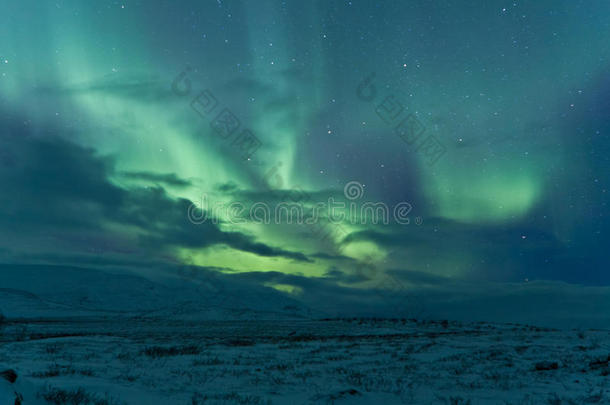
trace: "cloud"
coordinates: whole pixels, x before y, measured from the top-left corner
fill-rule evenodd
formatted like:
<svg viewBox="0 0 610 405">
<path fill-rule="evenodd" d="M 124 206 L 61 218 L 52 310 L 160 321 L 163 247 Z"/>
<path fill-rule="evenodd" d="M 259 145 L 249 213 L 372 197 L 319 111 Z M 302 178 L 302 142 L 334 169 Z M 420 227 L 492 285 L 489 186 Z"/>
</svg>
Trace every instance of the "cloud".
<svg viewBox="0 0 610 405">
<path fill-rule="evenodd" d="M 426 285 L 441 286 L 450 284 L 454 284 L 457 282 L 447 277 L 439 276 L 432 274 L 420 271 L 407 270 L 403 269 L 388 269 L 386 273 L 403 281 L 412 285 Z"/>
<path fill-rule="evenodd" d="M 544 223 L 539 224 L 528 217 L 502 225 L 494 224 L 471 224 L 437 217 L 424 219 L 423 224 L 418 226 L 380 226 L 350 233 L 342 242 L 344 247 L 361 242 L 373 243 L 388 252 L 388 263 L 384 266 L 386 270 L 391 268 L 397 276 L 406 263 L 411 271 L 415 271 L 432 276 L 450 276 L 467 280 L 505 281 L 510 282 L 539 279 L 581 282 L 588 284 L 598 282 L 603 275 L 595 270 L 595 263 L 581 247 L 566 244 L 549 231 Z M 574 268 L 580 268 L 581 272 L 574 272 Z M 442 282 L 432 279 L 428 282 Z M 410 272 L 410 277 L 416 276 Z"/>
<path fill-rule="evenodd" d="M 172 247 L 202 248 L 223 244 L 235 249 L 266 257 L 282 257 L 293 261 L 312 262 L 305 254 L 267 245 L 246 234 L 221 230 L 218 226 L 209 222 L 198 225 L 191 223 L 186 216 L 191 201 L 170 196 L 162 186 L 150 187 L 120 187 L 109 180 L 116 175 L 112 158 L 98 155 L 95 150 L 79 146 L 57 135 L 53 129 L 47 129 L 45 136 L 30 136 L 28 128 L 12 123 L 10 132 L 0 134 L 0 147 L 5 150 L 11 164 L 0 171 L 0 184 L 3 188 L 0 211 L 0 227 L 4 230 L 0 239 L 5 246 L 11 246 L 12 254 L 64 254 L 67 259 L 70 255 L 110 253 L 129 257 L 148 254 L 161 259 L 172 254 Z M 175 176 L 136 172 L 131 177 L 181 185 L 189 183 Z"/>
<path fill-rule="evenodd" d="M 403 279 L 424 283 L 415 288 L 405 288 L 395 291 L 377 288 L 365 289 L 340 286 L 336 282 L 342 272 L 331 268 L 324 277 L 306 277 L 275 272 L 249 272 L 226 276 L 230 282 L 238 282 L 273 285 L 288 285 L 299 287 L 298 299 L 307 305 L 316 313 L 322 313 L 328 316 L 350 317 L 354 316 L 415 317 L 419 319 L 445 319 L 461 321 L 516 322 L 563 328 L 602 327 L 608 323 L 610 288 L 582 286 L 560 282 L 546 281 L 514 283 L 474 282 L 453 281 L 440 278 L 429 278 L 425 275 L 403 270 L 392 272 Z"/>
<path fill-rule="evenodd" d="M 113 73 L 91 81 L 74 85 L 59 86 L 55 85 L 39 86 L 37 92 L 48 95 L 74 95 L 94 93 L 99 93 L 104 95 L 130 99 L 140 102 L 144 101 L 149 102 L 163 102 L 176 97 L 168 87 L 158 77 L 147 74 L 131 73 Z"/>
<path fill-rule="evenodd" d="M 336 283 L 355 284 L 365 282 L 370 280 L 362 274 L 357 272 L 355 273 L 351 273 L 345 272 L 341 270 L 336 266 L 332 266 L 325 272 L 324 277 L 329 280 L 331 280 Z"/>
<path fill-rule="evenodd" d="M 141 180 L 153 183 L 166 185 L 178 187 L 185 187 L 193 185 L 190 181 L 179 178 L 173 173 L 160 174 L 156 173 L 147 172 L 139 171 L 128 171 L 126 172 L 120 172 L 119 175 L 124 178 L 136 180 Z"/>
</svg>

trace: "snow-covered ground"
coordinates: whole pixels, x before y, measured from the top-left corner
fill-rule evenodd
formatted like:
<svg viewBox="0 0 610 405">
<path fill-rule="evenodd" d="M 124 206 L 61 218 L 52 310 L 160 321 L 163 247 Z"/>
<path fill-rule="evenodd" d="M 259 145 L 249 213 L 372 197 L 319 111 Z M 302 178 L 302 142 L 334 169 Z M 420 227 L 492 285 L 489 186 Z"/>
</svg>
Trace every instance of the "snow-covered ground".
<svg viewBox="0 0 610 405">
<path fill-rule="evenodd" d="M 91 399 L 91 404 L 206 404 L 211 403 L 242 404 L 399 403 L 480 404 L 561 404 L 610 403 L 610 333 L 606 331 L 560 331 L 519 325 L 467 324 L 411 320 L 239 321 L 168 322 L 122 318 L 33 322 L 12 322 L 5 326 L 0 353 L 1 367 L 15 369 L 19 375 L 13 389 L 24 396 L 24 403 L 47 403 L 70 404 L 70 393 Z"/>
<path fill-rule="evenodd" d="M 12 368 L 18 375 L 14 384 L 0 377 L 0 405 L 14 405 L 17 395 L 23 396 L 23 404 L 316 404 L 405 404 L 565 404 L 610 403 L 610 330 L 556 330 L 516 324 L 403 319 L 323 319 L 284 295 L 245 289 L 239 293 L 239 305 L 249 301 L 252 306 L 240 308 L 215 279 L 150 278 L 106 272 L 83 272 L 76 269 L 46 269 L 25 267 L 5 275 L 0 290 L 0 308 L 7 317 L 0 330 L 0 372 Z"/>
</svg>

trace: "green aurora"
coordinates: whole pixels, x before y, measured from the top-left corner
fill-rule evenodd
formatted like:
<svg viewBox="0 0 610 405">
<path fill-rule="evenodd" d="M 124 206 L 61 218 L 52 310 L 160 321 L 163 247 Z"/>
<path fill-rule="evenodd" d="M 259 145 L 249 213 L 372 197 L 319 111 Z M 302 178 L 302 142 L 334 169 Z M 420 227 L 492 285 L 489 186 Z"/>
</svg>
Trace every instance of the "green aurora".
<svg viewBox="0 0 610 405">
<path fill-rule="evenodd" d="M 374 288 L 390 274 L 409 290 L 456 282 L 522 283 L 526 280 L 548 280 L 606 286 L 610 280 L 604 251 L 609 239 L 608 203 L 610 106 L 608 1 L 467 2 L 271 1 L 126 1 L 108 2 L 0 0 L 0 110 L 3 126 L 0 158 L 3 164 L 0 251 L 4 262 L 136 267 L 193 265 L 229 273 L 274 272 L 356 288 Z M 361 202 L 383 202 L 392 206 L 404 200 L 412 205 L 410 224 L 341 223 L 342 232 L 320 231 L 319 225 L 232 223 L 225 215 L 197 226 L 187 221 L 187 208 L 202 201 L 277 204 L 297 192 L 307 194 L 310 205 L 332 197 L 344 202 L 344 186 L 352 180 L 364 185 Z M 378 113 L 379 104 L 391 94 L 443 145 L 445 152 L 435 164 L 399 138 Z M 262 143 L 250 159 L 244 160 L 232 142 L 217 135 L 210 123 L 222 108 L 228 108 Z M 190 104 L 205 89 L 217 99 L 218 107 L 211 116 L 201 116 Z M 279 278 L 264 283 L 293 295 L 306 294 L 307 287 Z M 376 99 L 369 102 L 358 96 L 358 87 L 373 71 Z M 171 86 L 188 67 L 188 73 L 176 83 L 188 94 L 177 94 Z M 362 273 L 363 264 L 375 270 Z"/>
</svg>

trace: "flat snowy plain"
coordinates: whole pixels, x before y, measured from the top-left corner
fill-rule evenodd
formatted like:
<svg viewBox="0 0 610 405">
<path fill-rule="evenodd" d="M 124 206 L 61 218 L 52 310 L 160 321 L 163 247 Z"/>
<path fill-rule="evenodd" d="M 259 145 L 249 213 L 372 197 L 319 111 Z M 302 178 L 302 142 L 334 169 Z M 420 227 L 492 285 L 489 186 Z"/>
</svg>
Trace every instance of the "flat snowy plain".
<svg viewBox="0 0 610 405">
<path fill-rule="evenodd" d="M 240 311 L 218 305 L 211 312 L 209 303 L 184 285 L 146 281 L 137 277 L 103 273 L 82 275 L 66 270 L 45 280 L 39 269 L 23 269 L 0 289 L 0 307 L 7 318 L 0 329 L 0 370 L 13 369 L 18 375 L 14 384 L 0 377 L 0 405 L 15 405 L 15 397 L 22 397 L 22 404 L 189 404 L 565 404 L 610 403 L 610 330 L 562 330 L 515 324 L 432 320 L 351 318 L 339 319 L 309 319 L 291 302 L 268 296 L 266 309 L 260 303 L 257 310 Z"/>
</svg>

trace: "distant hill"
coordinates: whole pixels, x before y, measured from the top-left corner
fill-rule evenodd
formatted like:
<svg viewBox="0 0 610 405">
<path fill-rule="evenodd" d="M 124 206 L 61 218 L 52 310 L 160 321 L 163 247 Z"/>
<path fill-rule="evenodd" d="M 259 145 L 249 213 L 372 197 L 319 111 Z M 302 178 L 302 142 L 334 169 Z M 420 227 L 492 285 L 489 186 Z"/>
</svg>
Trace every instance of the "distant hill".
<svg viewBox="0 0 610 405">
<path fill-rule="evenodd" d="M 151 272 L 149 276 L 134 273 L 65 266 L 39 265 L 0 265 L 0 311 L 8 318 L 44 318 L 82 316 L 126 316 L 165 317 L 192 319 L 241 319 L 305 318 L 313 314 L 304 305 L 273 289 L 249 284 L 229 283 L 224 279 L 203 269 L 200 274 L 190 271 L 188 277 L 167 272 Z"/>
</svg>

